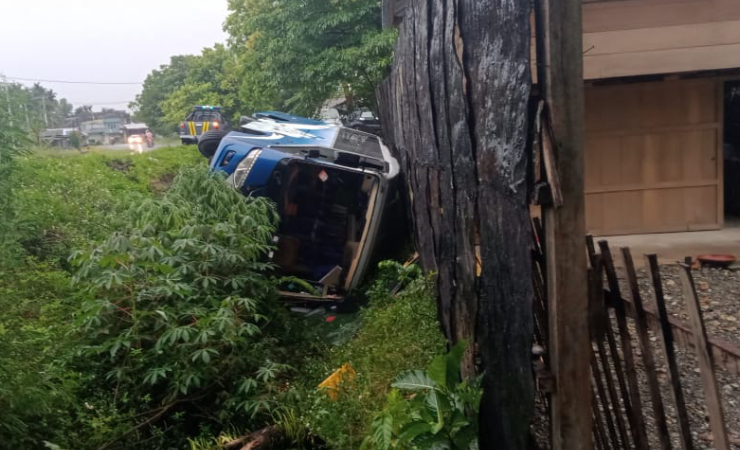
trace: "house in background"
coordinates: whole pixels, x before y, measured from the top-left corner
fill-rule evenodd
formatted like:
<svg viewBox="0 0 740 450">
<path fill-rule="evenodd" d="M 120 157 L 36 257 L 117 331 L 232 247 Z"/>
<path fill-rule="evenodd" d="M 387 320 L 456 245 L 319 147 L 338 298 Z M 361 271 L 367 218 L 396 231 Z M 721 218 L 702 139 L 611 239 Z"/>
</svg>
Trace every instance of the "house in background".
<svg viewBox="0 0 740 450">
<path fill-rule="evenodd" d="M 126 111 L 118 110 L 106 109 L 98 113 L 93 113 L 94 119 L 80 123 L 80 130 L 87 135 L 87 143 L 91 145 L 109 145 L 123 142 L 123 126 L 130 122 L 130 116 Z"/>
<path fill-rule="evenodd" d="M 726 224 L 726 213 L 740 210 L 740 179 L 735 171 L 740 170 L 740 104 L 740 2 L 736 0 L 584 0 L 583 9 L 586 152 L 585 157 L 586 220 L 589 234 L 606 235 L 720 229 Z M 397 26 L 411 0 L 384 1 L 384 26 Z M 729 174 L 725 174 L 725 156 Z"/>
<path fill-rule="evenodd" d="M 124 119 L 117 117 L 108 117 L 110 118 L 97 119 L 80 123 L 80 130 L 87 135 L 87 143 L 91 145 L 107 145 L 114 144 L 118 142 L 122 142 L 123 134 L 122 129 L 125 124 Z"/>
<path fill-rule="evenodd" d="M 725 225 L 725 211 L 735 211 L 737 205 L 725 205 L 726 189 L 733 194 L 740 178 L 724 180 L 724 146 L 740 148 L 740 142 L 729 142 L 739 119 L 730 93 L 740 78 L 740 3 L 736 0 L 597 0 L 583 4 L 586 150 L 585 161 L 587 229 L 596 235 L 720 229 Z"/>
<path fill-rule="evenodd" d="M 75 132 L 79 133 L 80 129 L 70 127 L 68 128 L 62 128 L 48 129 L 44 130 L 39 133 L 39 140 L 46 145 L 58 148 L 71 148 L 70 141 L 70 135 Z M 84 140 L 84 134 L 82 136 Z"/>
</svg>

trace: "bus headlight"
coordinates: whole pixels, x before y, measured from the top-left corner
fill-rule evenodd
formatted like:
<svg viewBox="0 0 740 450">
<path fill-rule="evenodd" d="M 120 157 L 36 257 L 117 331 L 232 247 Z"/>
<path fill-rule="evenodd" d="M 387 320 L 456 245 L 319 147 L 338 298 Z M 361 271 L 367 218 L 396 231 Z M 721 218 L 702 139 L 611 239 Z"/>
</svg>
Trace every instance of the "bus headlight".
<svg viewBox="0 0 740 450">
<path fill-rule="evenodd" d="M 260 155 L 262 151 L 260 148 L 253 150 L 240 162 L 235 171 L 228 179 L 233 188 L 238 190 L 242 188 L 249 174 Z"/>
</svg>

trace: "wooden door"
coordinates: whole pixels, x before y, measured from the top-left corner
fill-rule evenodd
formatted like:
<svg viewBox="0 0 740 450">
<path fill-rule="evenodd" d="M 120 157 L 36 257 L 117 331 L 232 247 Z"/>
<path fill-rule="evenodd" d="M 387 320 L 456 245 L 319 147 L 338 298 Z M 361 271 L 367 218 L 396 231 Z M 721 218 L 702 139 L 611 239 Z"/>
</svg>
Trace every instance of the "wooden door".
<svg viewBox="0 0 740 450">
<path fill-rule="evenodd" d="M 587 227 L 590 233 L 604 235 L 717 229 L 723 227 L 722 164 L 722 100 L 721 83 L 715 80 L 701 79 L 586 87 L 586 159 L 585 164 Z"/>
</svg>

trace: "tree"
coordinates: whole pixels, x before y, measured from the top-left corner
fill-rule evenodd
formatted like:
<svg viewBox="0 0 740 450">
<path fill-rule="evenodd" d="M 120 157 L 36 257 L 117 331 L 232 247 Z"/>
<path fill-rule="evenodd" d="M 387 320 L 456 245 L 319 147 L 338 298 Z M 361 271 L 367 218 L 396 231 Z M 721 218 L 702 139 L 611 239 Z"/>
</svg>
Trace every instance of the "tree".
<svg viewBox="0 0 740 450">
<path fill-rule="evenodd" d="M 74 148 L 78 150 L 80 150 L 81 146 L 81 140 L 80 136 L 78 132 L 74 131 L 69 134 L 69 145 Z"/>
<path fill-rule="evenodd" d="M 213 87 L 212 83 L 200 83 L 198 84 L 185 84 L 173 92 L 163 103 L 161 107 L 164 115 L 160 120 L 160 122 L 171 124 L 175 124 L 183 120 L 192 109 L 194 105 L 220 105 L 218 96 Z"/>
<path fill-rule="evenodd" d="M 453 2 L 411 0 L 400 28 L 392 75 L 382 86 L 382 117 L 388 138 L 399 153 L 413 198 L 411 202 L 417 244 L 425 270 L 436 272 L 439 318 L 450 341 L 473 340 L 482 364 L 477 368 L 472 351 L 463 361 L 464 374 L 484 373 L 484 394 L 480 411 L 480 448 L 525 449 L 533 406 L 533 392 L 530 355 L 533 329 L 529 215 L 527 197 L 527 108 L 530 92 L 530 3 L 499 0 L 460 0 Z"/>
<path fill-rule="evenodd" d="M 0 75 L 0 82 L 3 86 L 4 93 L 0 98 L 0 103 L 8 121 L 19 127 L 36 135 L 46 127 L 59 127 L 63 126 L 66 118 L 72 110 L 72 105 L 65 99 L 57 99 L 57 95 L 53 90 L 44 88 L 40 83 L 36 83 L 30 88 L 18 83 L 9 83 Z"/>
<path fill-rule="evenodd" d="M 356 99 L 358 104 L 376 109 L 375 90 L 391 61 L 394 33 L 381 31 L 381 3 L 377 0 L 357 0 L 349 2 L 338 2 L 329 0 L 307 1 L 283 0 L 229 0 L 230 13 L 225 26 L 230 35 L 230 43 L 238 54 L 246 53 L 259 64 L 249 67 L 249 71 L 262 71 L 267 77 L 246 78 L 244 82 L 257 81 L 272 92 L 287 92 L 286 105 L 291 111 L 308 115 L 317 112 L 323 102 L 333 96 L 342 95 Z"/>
<path fill-rule="evenodd" d="M 263 110 L 273 109 L 314 116 L 329 97 L 344 96 L 352 103 L 376 109 L 375 89 L 390 64 L 395 33 L 381 31 L 380 1 L 376 0 L 357 0 L 350 2 L 336 2 L 332 0 L 301 1 L 231 0 L 229 6 L 231 12 L 225 26 L 230 35 L 229 46 L 218 45 L 204 49 L 200 55 L 174 56 L 169 63 L 152 72 L 145 80 L 142 92 L 130 106 L 135 112 L 135 119 L 146 123 L 161 133 L 172 132 L 195 104 L 218 104 L 233 121 L 241 115 Z"/>
<path fill-rule="evenodd" d="M 73 113 L 74 108 L 72 104 L 67 101 L 67 100 L 63 98 L 59 101 L 57 117 L 62 121 L 63 121 L 70 117 Z"/>
<path fill-rule="evenodd" d="M 189 69 L 185 78 L 180 86 L 170 92 L 167 97 L 161 105 L 161 125 L 172 127 L 184 119 L 195 105 L 216 105 L 221 106 L 224 113 L 233 120 L 237 118 L 237 112 L 243 110 L 243 103 L 238 94 L 242 76 L 245 71 L 235 61 L 236 55 L 224 46 L 218 44 L 212 48 L 205 48 L 200 56 L 192 57 L 189 61 Z"/>
<path fill-rule="evenodd" d="M 152 71 L 147 77 L 144 82 L 141 94 L 137 95 L 136 100 L 129 105 L 134 111 L 134 120 L 146 123 L 158 133 L 169 133 L 175 130 L 176 124 L 165 122 L 162 106 L 170 95 L 184 84 L 193 61 L 197 56 L 187 55 L 185 56 L 173 56 L 168 64 L 163 65 L 157 70 Z"/>
<path fill-rule="evenodd" d="M 46 127 L 59 127 L 63 126 L 64 118 L 58 114 L 59 102 L 57 95 L 53 90 L 44 88 L 40 83 L 35 83 L 28 91 L 30 97 L 29 100 L 38 117 L 43 120 Z"/>
<path fill-rule="evenodd" d="M 94 119 L 94 114 L 92 110 L 92 105 L 82 105 L 84 106 L 77 107 L 74 111 L 74 116 L 78 125 L 83 122 L 89 121 Z"/>
</svg>

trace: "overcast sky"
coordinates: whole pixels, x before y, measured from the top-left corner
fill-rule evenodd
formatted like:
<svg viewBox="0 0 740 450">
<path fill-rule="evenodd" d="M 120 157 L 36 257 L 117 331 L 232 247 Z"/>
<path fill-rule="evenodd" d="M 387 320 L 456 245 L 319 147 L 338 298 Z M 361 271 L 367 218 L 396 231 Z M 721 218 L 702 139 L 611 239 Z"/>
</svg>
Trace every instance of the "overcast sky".
<svg viewBox="0 0 740 450">
<path fill-rule="evenodd" d="M 170 56 L 180 54 L 198 54 L 201 49 L 226 40 L 222 27 L 227 14 L 227 0 L 3 0 L 0 15 L 0 74 L 10 77 L 71 81 L 120 82 L 141 82 L 150 71 L 169 61 Z M 93 104 L 95 110 L 105 107 L 124 108 L 140 91 L 141 85 L 87 85 L 43 82 L 44 86 L 52 89 L 75 105 Z"/>
</svg>

